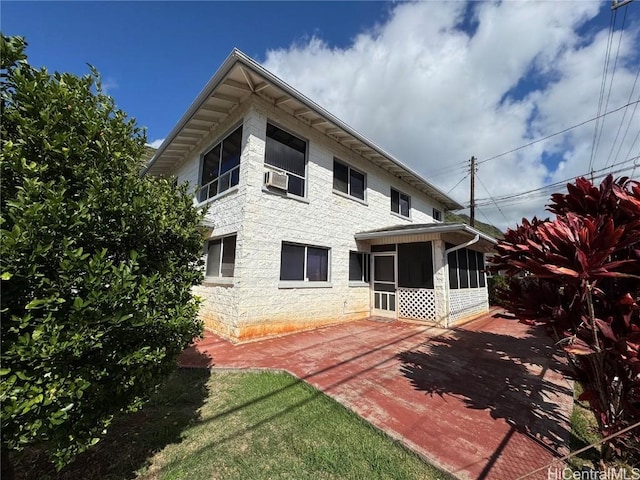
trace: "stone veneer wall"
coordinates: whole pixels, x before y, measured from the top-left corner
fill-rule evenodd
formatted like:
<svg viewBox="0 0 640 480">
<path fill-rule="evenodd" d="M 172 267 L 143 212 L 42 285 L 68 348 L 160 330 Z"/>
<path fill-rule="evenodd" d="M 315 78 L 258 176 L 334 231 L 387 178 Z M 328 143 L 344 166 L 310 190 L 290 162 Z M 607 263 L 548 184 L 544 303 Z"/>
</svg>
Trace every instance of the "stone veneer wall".
<svg viewBox="0 0 640 480">
<path fill-rule="evenodd" d="M 349 251 L 368 251 L 368 247 L 358 245 L 354 239 L 354 233 L 388 226 L 433 222 L 432 208 L 443 210 L 442 206 L 394 176 L 265 101 L 257 98 L 242 108 L 195 150 L 178 171 L 179 179 L 197 185 L 200 156 L 243 119 L 243 147 L 239 185 L 221 198 L 210 202 L 207 217 L 216 224 L 211 238 L 237 233 L 235 273 L 230 284 L 206 283 L 195 291 L 206 300 L 200 312 L 207 326 L 233 339 L 243 340 L 317 327 L 321 325 L 365 318 L 370 314 L 370 290 L 368 286 L 348 286 Z M 289 198 L 264 190 L 264 154 L 267 120 L 306 140 L 308 145 L 307 195 L 305 199 Z M 317 286 L 311 283 L 302 288 L 288 288 L 279 280 L 281 245 L 283 241 L 330 248 L 330 286 Z M 333 192 L 333 161 L 334 157 L 367 174 L 366 204 Z M 390 186 L 411 195 L 411 221 L 390 212 Z M 435 254 L 436 278 L 442 277 L 442 255 Z"/>
</svg>

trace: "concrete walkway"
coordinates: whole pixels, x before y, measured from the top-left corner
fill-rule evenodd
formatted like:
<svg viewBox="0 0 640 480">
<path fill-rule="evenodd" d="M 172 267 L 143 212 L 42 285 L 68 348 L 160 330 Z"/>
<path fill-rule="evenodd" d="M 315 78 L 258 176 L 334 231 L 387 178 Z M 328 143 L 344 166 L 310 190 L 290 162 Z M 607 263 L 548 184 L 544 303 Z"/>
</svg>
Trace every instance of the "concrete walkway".
<svg viewBox="0 0 640 480">
<path fill-rule="evenodd" d="M 384 323 L 370 320 L 349 323 L 247 344 L 235 345 L 209 333 L 193 347 L 184 352 L 180 359 L 181 366 L 249 369 L 264 368 L 285 370 L 321 390 L 424 457 L 428 461 L 462 479 L 514 479 L 550 462 L 559 454 L 567 453 L 573 387 L 558 370 L 564 367 L 545 334 L 511 319 L 488 315 L 453 331 L 400 322 Z M 547 479 L 547 473 L 543 472 L 528 478 Z"/>
</svg>

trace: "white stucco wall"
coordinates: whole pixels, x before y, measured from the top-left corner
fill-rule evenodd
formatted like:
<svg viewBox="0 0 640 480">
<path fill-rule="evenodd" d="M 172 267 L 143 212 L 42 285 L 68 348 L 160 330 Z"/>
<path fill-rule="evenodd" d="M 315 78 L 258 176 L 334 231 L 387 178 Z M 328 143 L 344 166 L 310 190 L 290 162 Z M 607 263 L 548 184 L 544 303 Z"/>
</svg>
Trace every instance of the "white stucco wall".
<svg viewBox="0 0 640 480">
<path fill-rule="evenodd" d="M 240 339 L 246 339 L 367 317 L 370 312 L 370 291 L 368 287 L 350 287 L 348 278 L 349 264 L 349 251 L 360 250 L 354 239 L 354 233 L 394 225 L 432 222 L 432 208 L 443 209 L 441 205 L 427 200 L 423 194 L 370 162 L 265 102 L 256 101 L 246 117 L 245 126 L 250 133 L 251 153 L 249 162 L 243 231 L 244 241 L 240 262 L 236 263 L 236 286 L 239 298 L 237 327 Z M 307 199 L 302 200 L 263 191 L 264 151 L 267 120 L 294 133 L 308 141 Z M 311 281 L 308 288 L 284 288 L 279 279 L 282 241 L 330 248 L 330 287 L 317 287 Z M 333 192 L 333 164 L 334 156 L 367 174 L 366 205 Z M 390 186 L 411 195 L 411 221 L 390 213 Z"/>
<path fill-rule="evenodd" d="M 244 340 L 367 317 L 370 313 L 370 288 L 349 286 L 349 251 L 368 251 L 367 247 L 358 246 L 354 239 L 354 233 L 390 226 L 433 222 L 432 208 L 444 211 L 443 206 L 401 180 L 295 118 L 261 99 L 255 98 L 239 108 L 222 124 L 213 129 L 189 154 L 175 171 L 180 182 L 188 181 L 194 188 L 198 185 L 201 156 L 242 122 L 243 126 L 243 148 L 238 186 L 207 203 L 207 220 L 214 225 L 211 239 L 235 233 L 237 237 L 234 279 L 209 279 L 194 291 L 204 300 L 200 313 L 206 326 L 230 338 Z M 307 140 L 307 197 L 303 199 L 288 198 L 264 190 L 264 154 L 267 120 Z M 330 286 L 320 288 L 309 282 L 309 288 L 284 288 L 279 279 L 282 241 L 330 248 Z M 367 177 L 366 205 L 333 192 L 333 163 L 334 157 L 365 173 Z M 390 212 L 390 187 L 411 195 L 411 219 L 408 220 Z M 443 275 L 437 247 L 433 265 L 437 276 Z M 438 309 L 438 316 L 444 315 L 444 300 Z M 436 296 L 442 299 L 443 292 L 436 288 Z"/>
<path fill-rule="evenodd" d="M 218 198 L 200 203 L 194 195 L 194 202 L 207 209 L 206 222 L 214 226 L 209 238 L 216 238 L 236 233 L 236 251 L 242 251 L 244 241 L 243 228 L 244 207 L 247 190 L 247 171 L 251 165 L 247 157 L 251 151 L 245 147 L 241 159 L 239 181 L 238 185 L 221 194 Z M 238 291 L 235 287 L 236 279 L 215 279 L 205 278 L 204 283 L 193 290 L 203 301 L 199 313 L 207 328 L 214 330 L 229 338 L 236 337 L 236 319 L 238 315 Z M 248 104 L 237 110 L 198 143 L 176 169 L 175 173 L 180 183 L 188 182 L 195 190 L 199 184 L 202 155 L 241 124 L 248 109 Z M 249 144 L 247 129 L 243 126 L 243 145 Z M 236 271 L 240 260 L 236 259 Z"/>
</svg>

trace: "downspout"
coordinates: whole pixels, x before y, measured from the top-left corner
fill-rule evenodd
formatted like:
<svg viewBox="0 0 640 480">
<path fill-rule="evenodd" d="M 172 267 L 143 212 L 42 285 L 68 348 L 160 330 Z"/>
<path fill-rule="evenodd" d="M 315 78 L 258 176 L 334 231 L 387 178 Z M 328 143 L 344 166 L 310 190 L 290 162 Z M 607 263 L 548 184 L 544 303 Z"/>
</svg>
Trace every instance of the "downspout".
<svg viewBox="0 0 640 480">
<path fill-rule="evenodd" d="M 463 244 L 461 244 L 446 250 L 443 252 L 446 260 L 446 256 L 450 253 L 474 244 L 478 242 L 480 238 L 480 237 L 477 233 L 473 239 Z"/>
<path fill-rule="evenodd" d="M 476 234 L 474 238 L 467 242 L 453 247 L 449 249 L 444 250 L 443 255 L 443 262 L 447 267 L 447 272 L 449 267 L 448 262 L 448 254 L 463 248 L 465 248 L 478 242 L 480 238 L 480 234 Z M 446 328 L 448 328 L 450 321 L 449 314 L 450 316 L 450 291 L 449 278 L 447 275 L 447 279 L 446 300 Z"/>
</svg>

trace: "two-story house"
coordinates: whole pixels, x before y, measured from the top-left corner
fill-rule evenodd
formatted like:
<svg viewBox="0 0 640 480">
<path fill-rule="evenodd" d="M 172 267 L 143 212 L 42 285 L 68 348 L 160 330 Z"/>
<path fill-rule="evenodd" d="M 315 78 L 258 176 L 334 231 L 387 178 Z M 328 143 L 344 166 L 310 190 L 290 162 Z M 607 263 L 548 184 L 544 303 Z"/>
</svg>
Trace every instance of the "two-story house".
<svg viewBox="0 0 640 480">
<path fill-rule="evenodd" d="M 449 326 L 488 309 L 488 297 L 484 272 L 484 255 L 496 241 L 464 224 L 442 224 L 445 210 L 462 208 L 458 203 L 330 113 L 323 109 L 238 50 L 234 50 L 194 101 L 145 168 L 145 174 L 171 176 L 194 187 L 195 203 L 208 207 L 206 221 L 211 233 L 204 246 L 205 280 L 196 293 L 204 299 L 200 312 L 207 328 L 237 342 L 374 316 L 422 321 Z"/>
</svg>

